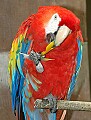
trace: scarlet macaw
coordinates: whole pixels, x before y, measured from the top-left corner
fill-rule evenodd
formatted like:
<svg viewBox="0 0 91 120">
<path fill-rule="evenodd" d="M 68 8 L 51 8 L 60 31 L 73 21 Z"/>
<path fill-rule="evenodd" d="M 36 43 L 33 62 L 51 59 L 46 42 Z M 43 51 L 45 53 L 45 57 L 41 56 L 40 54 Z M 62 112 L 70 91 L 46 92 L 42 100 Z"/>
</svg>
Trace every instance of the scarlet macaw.
<svg viewBox="0 0 91 120">
<path fill-rule="evenodd" d="M 22 23 L 20 27 L 12 44 L 12 47 L 10 53 L 9 68 L 8 66 L 10 76 L 9 83 L 10 88 L 12 95 L 12 105 L 13 111 L 17 114 L 18 118 L 18 120 L 42 120 L 42 113 L 44 110 L 36 109 L 34 107 L 34 103 L 36 99 L 47 99 L 45 98 L 52 99 L 66 99 L 70 100 L 71 95 L 74 89 L 74 87 L 76 83 L 76 79 L 81 65 L 82 55 L 82 48 L 83 40 L 80 28 L 80 20 L 70 11 L 62 7 L 56 6 L 44 6 L 39 8 L 37 13 L 32 15 L 26 20 Z M 55 111 L 55 108 L 50 110 L 45 110 L 47 114 L 48 120 L 56 120 L 63 119 L 64 113 L 63 111 L 63 116 L 61 116 L 61 111 L 59 110 Z M 21 115 L 22 112 L 22 117 Z"/>
</svg>

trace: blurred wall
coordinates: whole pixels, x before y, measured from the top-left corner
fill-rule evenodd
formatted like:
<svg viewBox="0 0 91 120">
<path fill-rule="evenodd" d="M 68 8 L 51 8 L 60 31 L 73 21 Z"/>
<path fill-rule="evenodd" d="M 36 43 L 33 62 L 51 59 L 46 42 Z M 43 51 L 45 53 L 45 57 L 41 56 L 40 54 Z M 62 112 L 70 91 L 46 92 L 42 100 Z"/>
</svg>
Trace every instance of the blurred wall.
<svg viewBox="0 0 91 120">
<path fill-rule="evenodd" d="M 0 51 L 5 51 L 10 50 L 11 46 L 11 44 L 17 31 L 17 30 L 19 27 L 22 21 L 23 21 L 31 14 L 36 12 L 39 6 L 48 5 L 60 5 L 69 9 L 73 11 L 81 20 L 81 26 L 83 34 L 85 40 L 87 40 L 86 29 L 86 0 L 0 0 Z"/>
<path fill-rule="evenodd" d="M 67 8 L 71 10 L 80 18 L 81 22 L 81 26 L 84 39 L 87 40 L 86 25 L 86 0 L 0 0 L 0 51 L 9 51 L 11 47 L 11 44 L 17 31 L 22 21 L 23 21 L 31 14 L 36 12 L 39 6 L 48 5 L 59 5 Z M 10 94 L 8 90 L 7 80 L 8 78 L 8 73 L 6 72 L 7 68 L 8 57 L 8 53 L 4 52 L 6 53 L 0 53 L 0 62 L 1 66 L 0 73 L 1 76 L 0 81 L 0 95 L 2 99 L 1 104 L 2 108 L 0 112 L 0 120 L 12 120 L 12 119 L 14 120 L 14 117 L 12 113 L 11 115 L 11 110 Z M 89 78 L 88 61 L 87 57 L 88 59 L 87 53 L 88 55 L 87 46 L 87 42 L 84 46 L 84 52 L 82 66 L 80 74 L 78 78 L 80 78 L 79 79 L 75 88 L 75 90 L 72 99 L 76 100 L 78 95 L 78 100 L 83 100 L 88 101 L 90 100 L 89 83 Z M 71 120 L 81 120 L 79 119 L 86 120 L 90 120 L 91 118 L 91 114 L 87 112 L 74 112 L 72 116 Z M 66 120 L 70 120 L 71 114 L 71 112 L 68 112 L 68 114 Z M 7 116 L 5 115 L 6 113 L 7 115 Z M 3 70 L 3 75 L 2 73 Z M 80 87 L 81 89 L 78 88 Z M 7 96 L 6 94 L 7 91 Z M 4 66 L 3 64 L 4 62 Z M 78 94 L 79 92 L 79 96 Z"/>
<path fill-rule="evenodd" d="M 91 0 L 86 0 L 86 2 L 87 6 L 86 4 L 87 8 L 86 14 L 87 16 L 87 29 L 88 43 L 88 50 L 89 64 L 89 68 L 90 82 L 90 87 L 91 85 L 91 11 L 90 13 L 91 9 Z M 91 86 L 90 88 L 90 99 L 91 97 Z"/>
</svg>

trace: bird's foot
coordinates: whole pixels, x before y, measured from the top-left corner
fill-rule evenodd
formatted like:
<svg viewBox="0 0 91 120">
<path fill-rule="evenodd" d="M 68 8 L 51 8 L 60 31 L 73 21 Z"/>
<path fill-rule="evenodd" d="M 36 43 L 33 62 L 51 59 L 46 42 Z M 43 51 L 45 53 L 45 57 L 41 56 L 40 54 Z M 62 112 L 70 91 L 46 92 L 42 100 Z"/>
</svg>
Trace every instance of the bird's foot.
<svg viewBox="0 0 91 120">
<path fill-rule="evenodd" d="M 57 98 L 55 97 L 51 94 L 45 98 L 43 99 L 46 100 L 47 98 L 48 102 L 49 106 L 50 104 L 50 111 L 51 113 L 55 113 L 57 110 Z"/>
<path fill-rule="evenodd" d="M 57 99 L 55 98 L 52 98 L 48 99 L 50 104 L 51 104 L 50 112 L 53 113 L 55 113 L 57 110 Z"/>
</svg>

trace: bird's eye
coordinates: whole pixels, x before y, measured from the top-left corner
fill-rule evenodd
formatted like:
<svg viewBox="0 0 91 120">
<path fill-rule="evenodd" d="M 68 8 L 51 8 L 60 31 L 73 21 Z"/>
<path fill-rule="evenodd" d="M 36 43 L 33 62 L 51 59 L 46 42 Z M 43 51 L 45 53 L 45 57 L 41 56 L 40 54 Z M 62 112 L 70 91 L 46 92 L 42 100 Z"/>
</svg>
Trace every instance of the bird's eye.
<svg viewBox="0 0 91 120">
<path fill-rule="evenodd" d="M 54 18 L 54 20 L 57 20 L 57 15 L 55 15 Z"/>
</svg>

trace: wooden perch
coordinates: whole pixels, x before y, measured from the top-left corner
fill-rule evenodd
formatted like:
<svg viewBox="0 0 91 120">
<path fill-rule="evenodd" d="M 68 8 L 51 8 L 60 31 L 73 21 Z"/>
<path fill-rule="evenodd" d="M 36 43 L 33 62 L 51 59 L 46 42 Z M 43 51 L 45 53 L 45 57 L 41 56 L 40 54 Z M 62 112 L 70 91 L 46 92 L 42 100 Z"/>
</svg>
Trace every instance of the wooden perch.
<svg viewBox="0 0 91 120">
<path fill-rule="evenodd" d="M 65 110 L 69 110 L 80 111 L 90 111 L 91 113 L 91 102 L 76 101 L 71 101 L 63 100 L 57 100 L 57 109 Z M 53 107 L 53 101 L 51 104 L 50 100 L 49 102 L 47 98 L 46 100 L 42 99 L 44 100 L 38 99 L 35 101 L 35 108 L 40 109 L 48 109 L 49 107 L 49 109 Z"/>
</svg>

